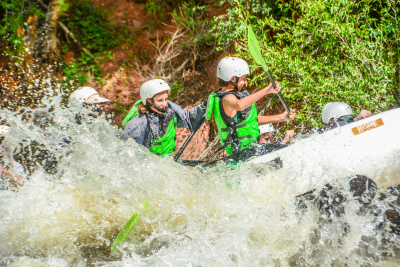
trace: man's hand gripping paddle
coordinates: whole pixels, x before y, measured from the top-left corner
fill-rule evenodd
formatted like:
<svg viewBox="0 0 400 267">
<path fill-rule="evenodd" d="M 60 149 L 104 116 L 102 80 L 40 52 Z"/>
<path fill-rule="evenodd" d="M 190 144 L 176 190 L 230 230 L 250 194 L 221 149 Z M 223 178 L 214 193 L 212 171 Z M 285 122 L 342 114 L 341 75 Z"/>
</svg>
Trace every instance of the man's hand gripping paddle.
<svg viewBox="0 0 400 267">
<path fill-rule="evenodd" d="M 261 54 L 258 42 L 256 37 L 253 31 L 251 26 L 249 24 L 248 33 L 248 47 L 251 54 L 254 59 L 255 59 L 256 63 L 262 66 L 265 72 L 266 72 L 273 87 L 276 88 L 276 84 L 272 76 L 269 71 L 267 66 Z M 278 96 L 284 107 L 288 113 L 289 115 L 290 113 L 290 109 L 288 105 L 280 92 L 277 92 Z"/>
</svg>

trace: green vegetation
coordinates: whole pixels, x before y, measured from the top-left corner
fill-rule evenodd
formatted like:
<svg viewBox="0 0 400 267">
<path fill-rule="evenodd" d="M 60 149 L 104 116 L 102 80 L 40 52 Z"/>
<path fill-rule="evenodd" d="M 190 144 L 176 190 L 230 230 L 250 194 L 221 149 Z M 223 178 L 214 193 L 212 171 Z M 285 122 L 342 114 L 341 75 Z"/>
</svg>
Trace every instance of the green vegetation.
<svg viewBox="0 0 400 267">
<path fill-rule="evenodd" d="M 189 60 L 192 67 L 192 71 L 195 71 L 196 61 L 206 54 L 210 54 L 214 49 L 215 39 L 211 32 L 213 22 L 206 19 L 205 16 L 207 5 L 200 5 L 199 1 L 190 0 L 180 3 L 179 9 L 174 9 L 171 14 L 177 25 L 185 31 L 185 36 L 181 45 L 185 54 L 185 58 Z M 183 81 L 176 77 L 173 81 L 171 98 L 173 99 L 183 92 L 184 85 Z"/>
<path fill-rule="evenodd" d="M 358 111 L 363 108 L 378 112 L 384 110 L 394 102 L 395 98 L 399 99 L 400 83 L 399 79 L 400 33 L 398 18 L 400 14 L 400 1 L 371 0 L 362 2 L 346 0 L 274 1 L 264 1 L 230 0 L 231 6 L 227 11 L 227 15 L 216 18 L 216 24 L 213 29 L 219 48 L 223 49 L 234 43 L 237 57 L 245 58 L 250 64 L 252 75 L 249 80 L 249 85 L 263 86 L 269 82 L 260 66 L 256 66 L 247 49 L 246 37 L 247 25 L 252 25 L 258 38 L 267 63 L 273 75 L 283 88 L 283 95 L 291 105 L 299 108 L 299 119 L 307 126 L 316 126 L 322 124 L 319 120 L 322 108 L 327 102 L 338 101 L 346 102 Z"/>
<path fill-rule="evenodd" d="M 378 112 L 386 109 L 396 101 L 400 101 L 400 23 L 398 17 L 400 13 L 400 0 L 369 0 L 363 1 L 341 0 L 276 1 L 264 0 L 226 0 L 218 1 L 221 5 L 228 2 L 230 5 L 225 14 L 210 21 L 206 15 L 210 2 L 190 0 L 148 0 L 142 4 L 148 14 L 155 17 L 149 24 L 134 30 L 138 35 L 145 29 L 150 31 L 159 27 L 170 16 L 184 35 L 178 38 L 161 41 L 173 44 L 175 59 L 164 66 L 164 76 L 174 73 L 169 80 L 174 98 L 186 91 L 187 77 L 196 72 L 196 64 L 210 55 L 214 48 L 223 50 L 235 45 L 234 55 L 245 59 L 251 64 L 251 74 L 248 85 L 260 88 L 269 82 L 261 67 L 256 65 L 247 49 L 247 27 L 251 24 L 259 40 L 263 54 L 274 77 L 282 85 L 282 93 L 291 106 L 299 110 L 299 120 L 308 127 L 320 126 L 319 118 L 323 106 L 330 101 L 345 101 L 358 111 L 363 108 Z M 108 18 L 109 12 L 102 9 L 89 0 L 51 0 L 51 4 L 58 6 L 58 21 L 63 23 L 79 42 L 72 41 L 63 28 L 58 27 L 56 38 L 62 54 L 73 51 L 75 59 L 62 67 L 65 89 L 70 90 L 93 81 L 104 85 L 107 78 L 100 67 L 105 61 L 113 58 L 111 50 L 118 45 L 124 50 L 135 44 L 128 25 L 115 26 Z M 35 57 L 40 58 L 40 39 L 43 34 L 48 35 L 46 25 L 57 23 L 57 19 L 50 20 L 48 7 L 28 0 L 6 0 L 0 2 L 0 26 L 1 48 L 12 57 L 24 52 L 27 46 L 32 46 Z M 131 51 L 122 64 L 120 70 L 139 68 L 142 62 L 153 64 L 148 52 L 145 48 L 142 52 Z M 117 103 L 118 112 L 125 113 L 121 105 Z M 274 107 L 281 104 L 274 98 Z M 183 62 L 182 68 L 175 72 Z"/>
<path fill-rule="evenodd" d="M 126 107 L 122 105 L 121 106 L 120 99 L 116 99 L 118 100 L 115 100 L 116 107 L 115 111 L 118 113 L 121 113 L 123 118 L 125 118 L 128 113 L 128 111 L 127 107 Z"/>
<path fill-rule="evenodd" d="M 37 19 L 39 17 L 45 17 L 41 10 L 37 7 L 33 1 L 25 0 L 4 0 L 0 2 L 0 35 L 2 43 L 6 45 L 2 48 L 7 50 L 7 52 L 13 55 L 16 55 L 20 53 L 24 47 L 23 34 L 27 27 L 28 27 L 29 17 Z"/>
<path fill-rule="evenodd" d="M 174 81 L 172 85 L 171 84 L 171 89 L 170 98 L 172 99 L 179 95 L 183 90 L 182 84 L 184 83 L 177 77 L 174 77 Z"/>
<path fill-rule="evenodd" d="M 206 18 L 206 10 L 208 6 L 204 1 L 199 1 L 191 0 L 187 1 L 177 0 L 169 0 L 165 1 L 157 0 L 147 0 L 142 6 L 146 9 L 148 14 L 155 17 L 155 22 L 151 22 L 146 26 L 142 28 L 150 31 L 160 26 L 166 16 L 171 16 L 173 20 L 172 26 L 176 26 L 176 35 L 164 41 L 164 45 L 171 47 L 173 50 L 174 57 L 179 57 L 178 64 L 174 65 L 168 64 L 165 68 L 165 62 L 159 63 L 163 65 L 163 73 L 156 73 L 156 75 L 163 77 L 173 74 L 168 81 L 172 87 L 171 99 L 178 97 L 181 93 L 186 92 L 183 88 L 185 87 L 184 80 L 178 78 L 182 72 L 195 73 L 196 63 L 205 55 L 210 55 L 214 50 L 215 44 L 215 40 L 211 30 L 214 23 Z M 184 63 L 183 65 L 178 65 Z"/>
<path fill-rule="evenodd" d="M 100 52 L 115 46 L 120 43 L 115 37 L 116 33 L 111 20 L 107 19 L 107 15 L 112 11 L 104 11 L 99 8 L 90 1 L 73 1 L 68 13 L 62 20 L 66 22 L 67 27 L 76 35 L 79 36 L 79 39 L 82 43 L 82 45 L 92 52 Z"/>
<path fill-rule="evenodd" d="M 165 1 L 157 0 L 148 0 L 142 5 L 150 15 L 155 15 L 158 20 L 162 22 L 167 14 L 165 11 L 165 6 L 179 4 L 179 9 L 174 9 L 169 13 L 180 27 L 181 26 L 186 30 L 188 30 L 187 36 L 192 43 L 199 44 L 205 43 L 212 45 L 214 41 L 214 37 L 210 31 L 214 22 L 204 19 L 204 15 L 207 5 L 201 4 L 202 1 L 188 0 L 190 1 L 170 0 Z M 151 29 L 157 26 L 155 22 L 150 22 L 147 28 Z"/>
<path fill-rule="evenodd" d="M 189 0 L 191 1 L 181 3 L 180 10 L 173 10 L 172 15 L 174 19 L 179 25 L 188 30 L 188 36 L 190 39 L 190 43 L 196 45 L 203 45 L 201 44 L 213 45 L 214 41 L 214 38 L 211 32 L 211 29 L 214 22 L 204 19 L 204 13 L 207 7 L 206 5 L 199 5 L 193 0 Z M 185 45 L 189 45 L 186 42 Z"/>
<path fill-rule="evenodd" d="M 80 56 L 64 67 L 64 73 L 66 78 L 64 82 L 67 87 L 71 86 L 75 87 L 83 85 L 92 79 L 100 84 L 104 84 L 104 80 L 101 71 L 100 64 L 107 59 L 112 59 L 111 51 L 106 51 L 114 47 L 119 44 L 122 37 L 117 38 L 116 30 L 112 24 L 112 21 L 106 18 L 110 11 L 104 11 L 93 5 L 91 1 L 73 1 L 70 7 L 68 14 L 61 18 L 65 21 L 67 26 L 81 42 L 84 47 L 94 54 L 92 55 L 82 52 Z M 68 52 L 68 48 L 64 47 L 64 53 Z"/>
<path fill-rule="evenodd" d="M 165 15 L 165 14 L 163 11 L 163 6 L 158 3 L 157 1 L 151 0 L 150 1 L 146 1 L 142 6 L 147 10 L 148 14 L 152 14 L 158 16 L 158 18 L 161 22 L 164 19 Z"/>
<path fill-rule="evenodd" d="M 27 0 L 8 0 L 0 2 L 0 14 L 1 18 L 0 31 L 0 35 L 4 44 L 2 48 L 11 56 L 17 56 L 24 51 L 26 47 L 30 47 L 34 49 L 37 57 L 43 55 L 46 49 L 41 46 L 46 40 L 64 38 L 65 34 L 51 37 L 46 35 L 51 34 L 46 29 L 46 25 L 57 24 L 57 19 L 64 24 L 80 43 L 78 44 L 68 36 L 67 45 L 62 45 L 61 50 L 63 54 L 72 51 L 78 56 L 69 64 L 65 64 L 63 70 L 65 77 L 63 82 L 65 88 L 71 90 L 76 87 L 88 83 L 91 79 L 103 85 L 104 81 L 101 71 L 101 64 L 107 59 L 112 59 L 112 55 L 110 49 L 120 44 L 120 39 L 132 43 L 129 32 L 123 29 L 117 30 L 110 20 L 106 18 L 111 11 L 105 11 L 96 6 L 89 0 L 85 0 L 81 1 L 77 0 L 67 1 L 64 0 L 52 1 L 50 5 L 58 5 L 57 9 L 52 11 L 58 13 L 55 20 L 44 14 L 48 8 L 45 4 L 37 3 Z M 44 41 L 38 40 L 45 33 Z M 82 48 L 87 49 L 85 53 Z M 29 32 L 29 38 L 26 37 Z"/>
<path fill-rule="evenodd" d="M 112 59 L 111 51 L 105 51 L 107 52 L 99 53 L 95 54 L 93 57 L 89 55 L 82 53 L 81 56 L 74 60 L 69 64 L 64 66 L 63 71 L 65 75 L 64 85 L 68 87 L 76 87 L 84 85 L 92 79 L 96 82 L 102 85 L 105 84 L 104 78 L 101 72 L 100 63 L 104 62 L 105 59 Z"/>
</svg>

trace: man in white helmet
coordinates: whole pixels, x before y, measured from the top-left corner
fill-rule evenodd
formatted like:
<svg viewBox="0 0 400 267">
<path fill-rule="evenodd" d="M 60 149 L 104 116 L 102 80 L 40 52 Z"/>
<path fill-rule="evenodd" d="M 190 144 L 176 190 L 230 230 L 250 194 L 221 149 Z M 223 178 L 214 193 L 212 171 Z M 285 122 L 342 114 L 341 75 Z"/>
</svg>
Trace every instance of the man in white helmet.
<svg viewBox="0 0 400 267">
<path fill-rule="evenodd" d="M 275 130 L 272 124 L 266 124 L 259 126 L 260 133 L 259 140 L 260 145 L 261 144 L 272 144 L 271 140 L 272 136 L 275 131 Z M 296 132 L 295 134 L 294 130 L 287 130 L 284 139 L 279 143 L 284 144 L 286 144 L 290 141 L 290 137 L 292 137 L 296 136 Z"/>
<path fill-rule="evenodd" d="M 217 67 L 217 76 L 219 80 L 220 89 L 209 96 L 206 119 L 210 119 L 213 113 L 217 126 L 222 146 L 229 155 L 239 156 L 243 159 L 253 155 L 257 155 L 253 145 L 259 137 L 259 125 L 284 121 L 293 120 L 296 113 L 293 109 L 289 115 L 286 111 L 282 114 L 269 116 L 257 116 L 256 102 L 268 94 L 273 93 L 277 93 L 281 90 L 278 82 L 275 90 L 271 84 L 255 93 L 251 94 L 246 90 L 242 89 L 247 85 L 247 76 L 250 72 L 249 67 L 246 61 L 242 59 L 233 57 L 222 58 Z"/>
<path fill-rule="evenodd" d="M 80 105 L 88 107 L 92 112 L 88 114 L 88 117 L 81 114 L 77 114 L 75 119 L 78 124 L 81 124 L 84 119 L 88 123 L 90 123 L 90 117 L 96 118 L 100 109 L 100 105 L 109 103 L 111 100 L 101 97 L 100 97 L 99 93 L 94 89 L 90 87 L 80 87 L 69 96 L 69 102 L 73 105 Z"/>
<path fill-rule="evenodd" d="M 99 94 L 96 90 L 91 87 L 80 87 L 70 95 L 69 100 L 70 102 L 75 101 L 81 104 L 102 104 L 110 102 L 110 100 L 99 96 Z"/>
<path fill-rule="evenodd" d="M 271 122 L 270 124 L 266 124 L 259 126 L 259 133 L 260 131 L 259 139 L 259 143 L 262 144 L 266 143 L 271 144 L 271 140 L 273 133 L 275 130 Z"/>
<path fill-rule="evenodd" d="M 322 111 L 322 121 L 326 126 L 318 132 L 322 133 L 329 130 L 336 128 L 336 127 L 345 125 L 374 115 L 372 112 L 364 109 L 356 116 L 353 114 L 353 110 L 348 104 L 341 102 L 332 102 L 325 105 Z"/>
<path fill-rule="evenodd" d="M 123 122 L 122 125 L 129 137 L 133 138 L 136 142 L 149 148 L 151 152 L 163 156 L 174 153 L 175 145 L 176 128 L 189 128 L 192 132 L 194 126 L 199 122 L 204 115 L 206 108 L 206 102 L 189 110 L 184 110 L 178 105 L 168 100 L 168 96 L 170 92 L 170 87 L 163 79 L 154 79 L 144 83 L 141 87 L 140 92 L 141 99 L 136 102 Z"/>
</svg>

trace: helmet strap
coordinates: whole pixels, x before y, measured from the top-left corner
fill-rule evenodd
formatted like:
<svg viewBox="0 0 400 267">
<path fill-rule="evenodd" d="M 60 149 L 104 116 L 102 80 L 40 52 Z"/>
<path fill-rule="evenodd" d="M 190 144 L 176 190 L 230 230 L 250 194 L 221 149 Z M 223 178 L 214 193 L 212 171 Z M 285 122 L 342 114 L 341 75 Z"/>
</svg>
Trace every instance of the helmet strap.
<svg viewBox="0 0 400 267">
<path fill-rule="evenodd" d="M 238 84 L 239 78 L 235 76 L 234 77 L 236 78 L 236 82 L 231 82 L 233 81 L 229 80 L 229 83 L 233 85 L 234 87 L 234 89 L 237 93 L 239 91 L 237 85 L 238 87 Z"/>
<path fill-rule="evenodd" d="M 153 97 L 154 98 L 153 96 L 151 99 L 152 103 L 148 103 L 148 105 L 160 112 L 163 113 L 167 112 L 166 111 L 166 110 L 161 109 L 157 108 L 153 103 L 154 103 Z"/>
</svg>

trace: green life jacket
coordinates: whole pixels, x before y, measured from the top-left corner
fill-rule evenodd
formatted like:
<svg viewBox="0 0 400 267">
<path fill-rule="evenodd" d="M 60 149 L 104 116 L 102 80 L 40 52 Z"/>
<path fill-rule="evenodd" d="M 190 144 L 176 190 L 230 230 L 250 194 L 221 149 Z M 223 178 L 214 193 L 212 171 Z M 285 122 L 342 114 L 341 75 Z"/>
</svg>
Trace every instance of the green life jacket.
<svg viewBox="0 0 400 267">
<path fill-rule="evenodd" d="M 167 130 L 163 136 L 162 137 L 158 139 L 152 140 L 150 148 L 150 151 L 163 157 L 166 155 L 172 154 L 174 151 L 175 147 L 176 129 L 177 121 L 177 117 L 175 117 L 169 122 Z"/>
<path fill-rule="evenodd" d="M 230 118 L 223 112 L 222 99 L 228 94 L 233 94 L 240 99 L 250 94 L 246 91 L 239 92 L 231 91 L 223 92 L 220 90 L 210 94 L 207 102 L 206 119 L 209 120 L 214 113 L 215 122 L 216 122 L 221 143 L 229 155 L 239 152 L 251 146 L 251 144 L 257 140 L 259 136 L 259 128 L 257 118 L 257 109 L 255 103 L 250 107 L 240 112 L 238 112 L 234 118 Z"/>
<path fill-rule="evenodd" d="M 145 114 L 147 121 L 147 125 L 143 145 L 149 147 L 151 152 L 159 155 L 163 157 L 174 152 L 175 147 L 175 143 L 177 123 L 177 118 L 175 112 L 167 106 L 166 113 L 162 115 L 165 118 L 159 126 L 159 132 L 155 134 L 152 130 L 150 126 L 149 115 L 147 111 Z M 124 120 L 121 126 L 125 127 L 126 123 L 138 115 L 139 115 L 138 107 L 142 100 L 138 100 L 133 106 L 128 114 Z M 148 138 L 150 135 L 150 131 L 152 131 L 152 139 L 149 146 Z M 166 128 L 165 132 L 162 130 Z"/>
</svg>

